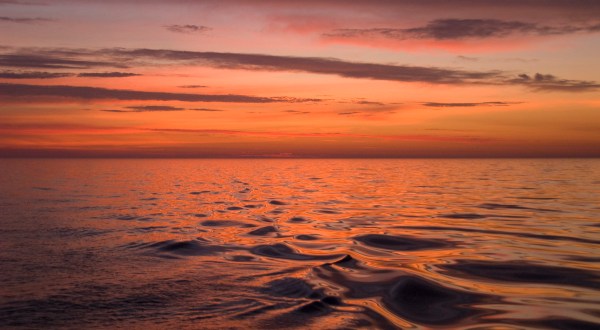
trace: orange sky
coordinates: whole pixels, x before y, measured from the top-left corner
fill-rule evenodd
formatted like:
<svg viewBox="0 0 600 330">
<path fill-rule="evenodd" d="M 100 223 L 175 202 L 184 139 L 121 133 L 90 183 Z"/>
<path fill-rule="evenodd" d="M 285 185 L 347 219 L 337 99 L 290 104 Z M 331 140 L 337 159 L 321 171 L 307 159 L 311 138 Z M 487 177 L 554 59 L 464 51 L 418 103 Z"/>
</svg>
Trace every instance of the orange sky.
<svg viewBox="0 0 600 330">
<path fill-rule="evenodd" d="M 509 1 L 466 0 L 277 1 L 230 0 L 51 1 L 0 1 L 0 156 L 155 157 L 495 157 L 600 156 L 600 67 L 597 58 L 600 53 L 600 3 L 585 0 Z"/>
</svg>

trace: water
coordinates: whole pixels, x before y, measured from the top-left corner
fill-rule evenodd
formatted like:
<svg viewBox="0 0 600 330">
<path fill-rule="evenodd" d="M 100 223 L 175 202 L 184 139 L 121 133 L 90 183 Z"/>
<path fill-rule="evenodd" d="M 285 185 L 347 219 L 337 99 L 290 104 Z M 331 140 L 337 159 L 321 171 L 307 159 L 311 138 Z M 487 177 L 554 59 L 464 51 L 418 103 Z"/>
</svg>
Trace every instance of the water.
<svg viewBox="0 0 600 330">
<path fill-rule="evenodd" d="M 271 328 L 352 329 L 356 328 L 559 329 L 600 329 L 600 160 L 33 160 L 0 160 L 0 328 L 202 328 L 267 329 Z"/>
</svg>

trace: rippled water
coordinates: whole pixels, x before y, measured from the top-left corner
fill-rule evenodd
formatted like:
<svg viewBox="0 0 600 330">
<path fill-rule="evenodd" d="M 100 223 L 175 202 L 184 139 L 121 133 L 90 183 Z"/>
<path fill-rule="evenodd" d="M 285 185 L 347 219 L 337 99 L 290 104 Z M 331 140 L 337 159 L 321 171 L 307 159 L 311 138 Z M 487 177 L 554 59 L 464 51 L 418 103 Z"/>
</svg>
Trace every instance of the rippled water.
<svg viewBox="0 0 600 330">
<path fill-rule="evenodd" d="M 348 329 L 361 328 L 560 329 L 599 329 L 600 319 L 600 160 L 0 160 L 0 328 L 279 328 Z"/>
</svg>

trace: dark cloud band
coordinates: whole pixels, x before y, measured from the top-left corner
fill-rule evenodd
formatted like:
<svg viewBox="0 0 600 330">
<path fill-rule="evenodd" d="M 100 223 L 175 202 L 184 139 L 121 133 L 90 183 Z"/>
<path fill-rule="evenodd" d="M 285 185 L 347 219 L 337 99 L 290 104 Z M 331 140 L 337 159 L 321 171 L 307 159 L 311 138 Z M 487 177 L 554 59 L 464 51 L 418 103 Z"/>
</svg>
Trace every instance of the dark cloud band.
<svg viewBox="0 0 600 330">
<path fill-rule="evenodd" d="M 244 103 L 273 103 L 280 102 L 284 103 L 311 102 L 315 102 L 320 101 L 317 99 L 305 99 L 282 97 L 260 97 L 243 95 L 227 94 L 222 95 L 212 94 L 194 94 L 159 92 L 151 92 L 131 90 L 122 90 L 93 87 L 67 86 L 63 85 L 47 86 L 37 85 L 15 84 L 0 83 L 0 94 L 9 97 L 37 97 L 41 96 L 56 97 L 60 97 L 89 100 L 102 99 L 129 100 L 146 100 L 169 101 L 202 102 L 221 102 Z"/>
<path fill-rule="evenodd" d="M 323 35 L 326 37 L 349 38 L 361 38 L 380 37 L 399 40 L 416 39 L 453 40 L 470 39 L 501 38 L 516 35 L 537 35 L 541 36 L 577 33 L 587 33 L 600 32 L 600 24 L 582 25 L 549 26 L 532 23 L 517 21 L 505 21 L 493 19 L 438 19 L 430 22 L 424 26 L 406 29 L 392 28 L 348 29 L 339 29 Z"/>
<path fill-rule="evenodd" d="M 4 71 L 0 71 L 0 78 L 3 79 L 50 79 L 68 77 L 74 75 L 70 73 L 43 72 L 37 71 L 14 71 L 6 70 Z"/>
<path fill-rule="evenodd" d="M 6 67 L 23 68 L 65 69 L 86 69 L 98 67 L 126 68 L 126 66 L 117 61 L 87 60 L 70 58 L 64 55 L 64 51 L 45 51 L 46 54 L 37 55 L 38 51 L 34 49 L 27 49 L 22 52 L 11 54 L 0 54 L 0 66 Z M 86 56 L 80 52 L 75 52 L 75 54 L 68 54 L 71 56 Z M 53 53 L 53 55 L 49 55 L 46 53 Z"/>
<path fill-rule="evenodd" d="M 600 85 L 593 81 L 586 81 L 563 79 L 546 74 L 527 79 L 528 75 L 512 76 L 500 70 L 490 71 L 475 71 L 447 68 L 355 62 L 332 58 L 283 56 L 260 54 L 185 51 L 158 49 L 133 49 L 114 48 L 95 50 L 59 49 L 22 49 L 17 53 L 0 55 L 0 66 L 21 67 L 84 69 L 103 66 L 114 67 L 126 67 L 133 64 L 140 66 L 149 66 L 174 64 L 201 65 L 226 69 L 232 69 L 262 71 L 281 71 L 333 75 L 348 78 L 367 79 L 402 82 L 418 82 L 434 84 L 450 84 L 454 85 L 467 84 L 509 85 L 525 86 L 540 91 L 564 91 L 571 92 L 597 90 Z M 276 101 L 294 102 L 294 99 L 280 99 Z M 35 51 L 38 55 L 30 54 Z M 268 101 L 275 102 L 274 98 Z"/>
<path fill-rule="evenodd" d="M 140 76 L 140 74 L 125 72 L 85 72 L 87 73 L 82 73 L 78 74 L 78 77 L 89 77 L 108 78 L 118 78 L 125 77 Z"/>
<path fill-rule="evenodd" d="M 173 50 L 137 49 L 132 50 L 116 49 L 101 50 L 100 53 L 129 58 L 161 60 L 168 62 L 179 61 L 202 64 L 219 68 L 270 71 L 281 71 L 304 72 L 320 74 L 331 74 L 349 78 L 371 79 L 395 81 L 439 83 L 443 84 L 470 83 L 482 82 L 499 76 L 499 72 L 479 72 L 430 67 L 352 62 L 332 58 L 281 56 L 258 54 L 181 51 Z"/>
</svg>

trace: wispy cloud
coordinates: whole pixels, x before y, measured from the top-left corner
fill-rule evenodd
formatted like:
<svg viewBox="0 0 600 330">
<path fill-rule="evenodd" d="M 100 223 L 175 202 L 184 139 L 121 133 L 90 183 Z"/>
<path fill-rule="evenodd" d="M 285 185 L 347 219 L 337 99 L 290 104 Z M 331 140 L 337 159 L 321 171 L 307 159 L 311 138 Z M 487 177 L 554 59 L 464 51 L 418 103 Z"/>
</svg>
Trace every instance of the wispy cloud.
<svg viewBox="0 0 600 330">
<path fill-rule="evenodd" d="M 36 71 L 8 70 L 2 70 L 0 73 L 0 78 L 7 79 L 48 79 L 69 77 L 78 76 L 76 77 L 95 78 L 123 78 L 128 77 L 141 76 L 140 74 L 127 72 L 83 72 L 78 74 L 66 72 L 58 72 Z"/>
<path fill-rule="evenodd" d="M 79 72 L 78 77 L 89 77 L 108 78 L 116 78 L 125 77 L 140 76 L 140 74 L 125 72 L 87 72 L 85 73 L 80 73 Z"/>
<path fill-rule="evenodd" d="M 40 6 L 44 6 L 48 4 L 41 2 L 19 1 L 21 0 L 0 0 L 0 5 L 23 5 Z"/>
<path fill-rule="evenodd" d="M 197 88 L 204 88 L 208 86 L 202 85 L 183 85 L 181 86 L 177 86 L 180 88 L 194 89 Z"/>
<path fill-rule="evenodd" d="M 126 50 L 122 49 L 105 49 L 100 53 L 135 58 L 146 58 L 169 61 L 179 61 L 202 64 L 220 68 L 251 70 L 304 72 L 320 74 L 331 74 L 349 78 L 355 78 L 411 82 L 446 83 L 474 83 L 498 77 L 499 71 L 481 72 L 431 67 L 352 62 L 331 58 L 282 56 L 258 54 L 203 52 L 145 49 Z"/>
<path fill-rule="evenodd" d="M 183 33 L 187 34 L 196 33 L 201 33 L 206 32 L 212 30 L 210 27 L 199 25 L 166 25 L 165 28 L 169 31 L 177 33 Z"/>
<path fill-rule="evenodd" d="M 339 100 L 338 103 L 345 104 L 354 104 L 359 105 L 370 106 L 371 108 L 378 107 L 386 107 L 390 105 L 397 105 L 400 103 L 393 103 L 387 104 L 383 102 L 379 101 L 375 101 L 358 97 L 360 98 L 354 98 L 343 100 Z"/>
<path fill-rule="evenodd" d="M 0 65 L 13 67 L 88 69 L 94 67 L 126 67 L 133 64 L 140 66 L 176 64 L 193 65 L 203 65 L 217 68 L 259 71 L 279 71 L 334 75 L 347 78 L 380 80 L 402 82 L 412 82 L 459 85 L 463 84 L 518 85 L 526 86 L 536 90 L 548 90 L 572 92 L 597 90 L 600 86 L 597 82 L 564 79 L 549 75 L 536 75 L 532 77 L 522 74 L 515 78 L 512 74 L 499 70 L 480 71 L 435 67 L 355 62 L 333 58 L 284 56 L 277 55 L 188 51 L 157 49 L 128 49 L 118 48 L 94 50 L 76 49 L 53 49 L 20 49 L 16 53 L 0 55 Z M 306 102 L 311 100 L 290 98 L 276 100 L 280 102 Z"/>
<path fill-rule="evenodd" d="M 480 58 L 467 56 L 459 55 L 458 54 L 457 59 L 460 60 L 468 62 L 478 62 Z"/>
<path fill-rule="evenodd" d="M 17 133 L 21 132 L 25 134 L 37 133 L 40 134 L 51 132 L 61 132 L 65 134 L 72 133 L 81 133 L 94 134 L 107 132 L 122 133 L 129 134 L 133 132 L 158 132 L 178 134 L 215 135 L 244 136 L 272 137 L 315 138 L 347 138 L 370 139 L 398 140 L 413 141 L 446 141 L 472 143 L 473 142 L 486 142 L 492 139 L 472 135 L 450 135 L 416 134 L 364 134 L 348 132 L 301 132 L 279 131 L 255 131 L 228 129 L 203 129 L 164 128 L 132 127 L 98 126 L 82 124 L 60 123 L 0 123 L 0 131 L 9 131 Z"/>
<path fill-rule="evenodd" d="M 385 106 L 385 104 L 381 102 L 373 101 L 362 100 L 360 101 L 353 102 L 356 104 L 362 105 L 379 106 Z"/>
<path fill-rule="evenodd" d="M 290 113 L 295 114 L 310 114 L 310 112 L 309 111 L 305 111 L 289 109 L 287 110 L 283 110 L 282 112 Z"/>
<path fill-rule="evenodd" d="M 152 105 L 146 106 L 129 106 L 125 108 L 131 109 L 135 111 L 142 112 L 165 111 L 180 111 L 187 110 L 184 108 L 170 106 L 166 106 L 160 105 L 161 106 Z"/>
<path fill-rule="evenodd" d="M 19 49 L 16 53 L 0 55 L 0 65 L 11 67 L 62 68 L 79 69 L 87 69 L 95 67 L 115 67 L 126 68 L 134 63 L 141 66 L 179 63 L 210 66 L 218 68 L 263 71 L 283 71 L 335 75 L 349 78 L 444 84 L 484 83 L 488 80 L 500 77 L 501 71 L 481 72 L 447 68 L 355 62 L 332 58 L 283 56 L 259 54 L 204 52 L 152 49 L 132 49 L 115 48 L 98 50 L 72 49 Z M 144 64 L 143 60 L 150 60 Z"/>
<path fill-rule="evenodd" d="M 184 111 L 187 109 L 183 108 L 170 106 L 158 105 L 148 105 L 144 106 L 129 106 L 124 109 L 107 109 L 99 110 L 104 112 L 123 113 L 127 113 L 148 112 L 152 112 L 175 111 Z"/>
<path fill-rule="evenodd" d="M 98 126 L 94 126 L 83 124 L 76 124 L 56 123 L 52 124 L 35 122 L 29 123 L 10 123 L 0 122 L 0 130 L 18 130 L 41 129 L 45 129 L 49 128 L 58 129 L 82 129 L 94 128 Z"/>
<path fill-rule="evenodd" d="M 0 78 L 5 79 L 49 79 L 60 78 L 72 76 L 74 75 L 70 73 L 42 72 L 38 71 L 17 71 L 5 70 L 0 72 Z"/>
<path fill-rule="evenodd" d="M 515 78 L 508 81 L 508 83 L 526 86 L 537 91 L 557 91 L 578 92 L 582 92 L 600 89 L 600 84 L 596 82 L 592 81 L 571 80 L 565 79 L 561 79 L 550 74 L 543 74 L 537 73 L 532 76 L 526 74 L 522 74 Z"/>
<path fill-rule="evenodd" d="M 38 85 L 14 84 L 0 83 L 0 94 L 9 97 L 25 97 L 29 98 L 42 96 L 57 97 L 62 97 L 87 100 L 102 99 L 129 100 L 149 100 L 172 101 L 201 102 L 222 102 L 245 103 L 274 103 L 278 102 L 285 103 L 314 102 L 318 102 L 318 99 L 306 99 L 286 97 L 262 97 L 231 94 L 193 94 L 161 92 L 153 92 L 130 90 L 100 88 L 98 87 L 88 87 L 61 85 L 46 86 Z"/>
<path fill-rule="evenodd" d="M 226 110 L 217 109 L 207 108 L 191 108 L 193 109 L 188 109 L 193 111 L 210 112 L 222 112 Z"/>
<path fill-rule="evenodd" d="M 404 135 L 388 135 L 347 133 L 335 132 L 330 133 L 312 132 L 307 133 L 301 132 L 258 131 L 229 130 L 221 129 L 190 129 L 168 128 L 148 128 L 144 130 L 163 132 L 182 133 L 188 133 L 212 135 L 228 135 L 251 136 L 278 137 L 294 137 L 317 138 L 354 138 L 377 139 L 394 140 L 417 141 L 443 141 L 466 142 L 486 142 L 492 139 L 475 136 L 460 135 L 462 136 L 434 135 L 412 135 L 408 134 Z"/>
<path fill-rule="evenodd" d="M 136 73 L 122 72 L 85 72 L 77 74 L 74 73 L 64 72 L 31 71 L 11 70 L 4 70 L 0 72 L 0 78 L 5 79 L 51 79 L 58 78 L 71 77 L 75 76 L 85 78 L 124 78 L 129 77 L 140 76 L 142 75 Z"/>
<path fill-rule="evenodd" d="M 55 21 L 53 19 L 36 17 L 35 18 L 19 17 L 12 17 L 0 16 L 0 22 L 20 23 L 23 24 L 31 24 L 49 22 Z"/>
<path fill-rule="evenodd" d="M 452 103 L 430 102 L 425 102 L 421 104 L 425 106 L 430 107 L 446 108 L 449 107 L 467 107 L 490 106 L 495 106 L 493 107 L 502 106 L 507 106 L 522 103 L 520 102 L 510 102 L 494 101 L 489 102 L 464 102 Z"/>
<path fill-rule="evenodd" d="M 105 112 L 120 113 L 125 113 L 138 112 L 136 111 L 130 110 L 116 109 L 103 109 L 99 111 Z"/>
<path fill-rule="evenodd" d="M 373 108 L 365 110 L 363 109 L 351 109 L 343 111 L 337 112 L 337 115 L 347 116 L 351 116 L 357 118 L 375 120 L 373 119 L 384 120 L 391 115 L 396 113 L 397 107 L 392 105 L 382 106 L 374 109 Z"/>
<path fill-rule="evenodd" d="M 381 28 L 359 29 L 338 29 L 323 35 L 327 37 L 354 38 L 359 37 L 363 38 L 368 37 L 381 37 L 400 40 L 415 39 L 454 40 L 468 39 L 501 38 L 517 34 L 520 35 L 526 34 L 542 36 L 578 33 L 589 33 L 600 32 L 600 24 L 551 26 L 519 21 L 506 21 L 494 19 L 438 19 L 430 22 L 423 26 L 411 28 Z"/>
<path fill-rule="evenodd" d="M 66 58 L 68 57 L 60 57 L 63 52 L 57 50 L 56 55 L 37 55 L 35 50 L 27 50 L 25 54 L 21 52 L 14 54 L 0 54 L 0 66 L 8 67 L 27 68 L 63 69 L 87 69 L 95 67 L 103 67 L 126 68 L 127 66 L 115 61 L 89 60 Z M 77 56 L 86 55 L 79 52 L 75 52 Z"/>
</svg>

